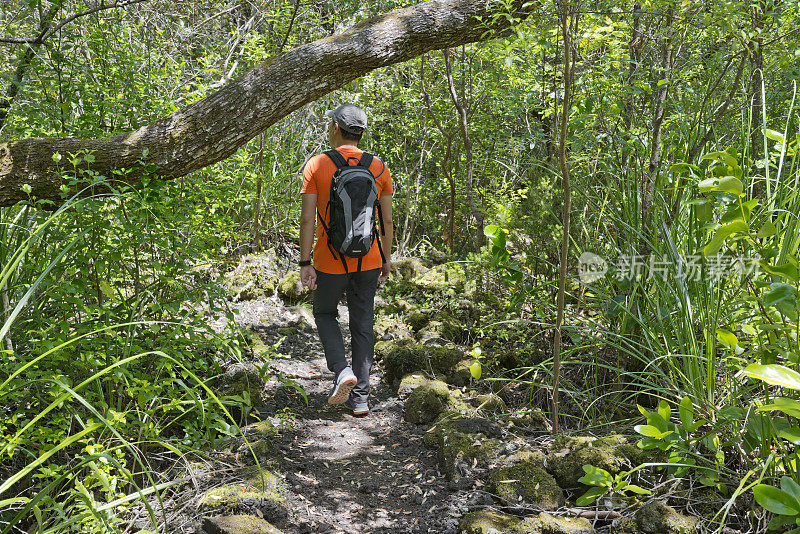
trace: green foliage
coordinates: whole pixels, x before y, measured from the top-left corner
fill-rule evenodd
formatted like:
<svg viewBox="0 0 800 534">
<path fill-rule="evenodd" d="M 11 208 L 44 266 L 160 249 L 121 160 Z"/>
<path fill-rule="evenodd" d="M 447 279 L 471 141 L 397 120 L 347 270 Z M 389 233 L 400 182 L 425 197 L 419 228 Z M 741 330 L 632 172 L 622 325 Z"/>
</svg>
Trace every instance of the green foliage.
<svg viewBox="0 0 800 534">
<path fill-rule="evenodd" d="M 640 495 L 650 495 L 652 492 L 637 485 L 627 482 L 632 472 L 623 472 L 613 475 L 604 469 L 589 465 L 581 466 L 586 474 L 577 480 L 587 486 L 592 487 L 582 495 L 576 499 L 576 506 L 586 506 L 593 503 L 598 499 L 606 495 L 612 496 L 629 497 L 629 494 Z"/>
</svg>

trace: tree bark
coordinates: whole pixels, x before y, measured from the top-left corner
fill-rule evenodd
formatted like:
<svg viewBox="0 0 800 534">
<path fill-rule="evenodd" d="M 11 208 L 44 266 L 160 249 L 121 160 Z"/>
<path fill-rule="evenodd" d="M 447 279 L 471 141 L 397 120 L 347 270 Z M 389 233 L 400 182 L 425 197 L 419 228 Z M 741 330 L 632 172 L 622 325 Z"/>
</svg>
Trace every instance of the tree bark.
<svg viewBox="0 0 800 534">
<path fill-rule="evenodd" d="M 554 330 L 553 353 L 552 411 L 552 427 L 551 431 L 554 436 L 559 434 L 559 390 L 562 342 L 562 330 L 565 308 L 565 294 L 568 256 L 570 243 L 570 222 L 571 200 L 570 168 L 566 153 L 566 139 L 572 96 L 573 80 L 572 49 L 570 35 L 570 22 L 575 20 L 575 14 L 569 11 L 568 0 L 561 0 L 561 28 L 564 52 L 562 113 L 560 117 L 559 134 L 559 164 L 562 178 L 563 212 L 563 223 L 559 267 L 559 277 L 557 297 L 557 316 Z"/>
<path fill-rule="evenodd" d="M 659 168 L 661 151 L 661 142 L 664 111 L 664 105 L 671 80 L 673 57 L 673 39 L 675 3 L 671 3 L 667 13 L 667 22 L 666 35 L 663 42 L 662 63 L 661 68 L 663 76 L 659 82 L 661 84 L 658 88 L 655 98 L 655 105 L 652 126 L 651 153 L 649 159 L 647 179 L 644 190 L 644 196 L 642 204 L 642 223 L 643 235 L 649 225 L 650 215 L 650 210 L 655 191 L 655 183 Z"/>
<path fill-rule="evenodd" d="M 33 197 L 60 201 L 60 188 L 70 180 L 64 174 L 87 168 L 110 179 L 131 183 L 138 181 L 145 173 L 167 179 L 177 178 L 227 158 L 245 143 L 293 111 L 375 69 L 408 60 L 427 52 L 500 36 L 513 24 L 527 17 L 535 6 L 522 7 L 522 0 L 514 0 L 512 21 L 500 14 L 498 5 L 490 0 L 431 0 L 408 8 L 400 9 L 363 21 L 342 33 L 303 45 L 271 58 L 202 100 L 137 130 L 99 139 L 53 138 L 16 140 L 0 144 L 0 206 L 9 206 L 28 197 L 21 187 L 28 183 Z M 94 160 L 88 165 L 84 159 L 76 170 L 53 161 L 55 151 L 63 155 L 91 152 Z"/>
<path fill-rule="evenodd" d="M 484 219 L 484 215 L 481 209 L 477 207 L 474 197 L 474 170 L 472 144 L 469 132 L 469 125 L 465 107 L 458 97 L 453 80 L 449 50 L 444 50 L 444 56 L 446 71 L 446 77 L 451 98 L 458 114 L 459 126 L 463 141 L 466 160 L 466 172 L 465 181 L 466 193 L 468 205 L 473 216 L 476 220 L 476 232 L 475 237 L 478 248 L 484 244 L 485 238 L 483 231 Z"/>
</svg>

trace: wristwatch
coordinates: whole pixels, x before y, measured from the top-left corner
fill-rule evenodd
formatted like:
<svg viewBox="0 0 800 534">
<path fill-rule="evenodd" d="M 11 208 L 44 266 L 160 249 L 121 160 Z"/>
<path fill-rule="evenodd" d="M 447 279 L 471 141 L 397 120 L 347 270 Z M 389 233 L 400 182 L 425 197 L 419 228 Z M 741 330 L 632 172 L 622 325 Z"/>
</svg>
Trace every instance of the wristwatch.
<svg viewBox="0 0 800 534">
<path fill-rule="evenodd" d="M 311 261 L 310 259 L 308 260 L 300 260 L 298 264 L 300 267 L 309 266 L 311 265 Z"/>
</svg>

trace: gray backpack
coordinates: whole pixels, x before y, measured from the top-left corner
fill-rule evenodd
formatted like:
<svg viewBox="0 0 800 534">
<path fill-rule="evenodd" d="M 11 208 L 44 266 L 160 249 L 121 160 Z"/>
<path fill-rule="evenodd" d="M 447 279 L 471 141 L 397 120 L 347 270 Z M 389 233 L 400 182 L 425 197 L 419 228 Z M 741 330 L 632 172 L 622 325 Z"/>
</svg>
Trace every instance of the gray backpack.
<svg viewBox="0 0 800 534">
<path fill-rule="evenodd" d="M 385 235 L 376 181 L 384 172 L 386 164 L 376 178 L 369 169 L 374 157 L 365 151 L 355 165 L 348 164 L 352 157 L 346 160 L 342 154 L 334 149 L 324 153 L 333 161 L 337 168 L 333 175 L 325 219 L 318 211 L 318 217 L 327 236 L 327 244 L 333 255 L 341 260 L 346 274 L 348 269 L 345 257 L 358 258 L 358 271 L 360 271 L 362 259 L 370 250 L 377 235 L 376 210 L 381 228 L 381 235 Z M 384 263 L 386 259 L 378 238 L 378 247 Z"/>
</svg>

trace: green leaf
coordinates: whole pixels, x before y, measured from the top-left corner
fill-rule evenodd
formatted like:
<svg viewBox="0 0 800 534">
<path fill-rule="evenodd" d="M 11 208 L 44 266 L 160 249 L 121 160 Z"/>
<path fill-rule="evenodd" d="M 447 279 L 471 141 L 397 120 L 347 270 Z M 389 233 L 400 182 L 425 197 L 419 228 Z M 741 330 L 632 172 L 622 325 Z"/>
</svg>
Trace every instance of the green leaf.
<svg viewBox="0 0 800 534">
<path fill-rule="evenodd" d="M 633 492 L 640 495 L 648 495 L 652 493 L 650 490 L 645 489 L 633 484 L 629 484 L 625 489 Z"/>
<path fill-rule="evenodd" d="M 671 410 L 669 405 L 665 400 L 660 400 L 658 407 L 658 413 L 662 418 L 665 422 L 669 422 L 671 418 Z"/>
<path fill-rule="evenodd" d="M 586 506 L 594 502 L 598 498 L 607 492 L 607 487 L 594 487 L 590 489 L 576 500 L 576 506 Z"/>
<path fill-rule="evenodd" d="M 731 332 L 725 329 L 720 328 L 716 330 L 716 336 L 718 341 L 728 347 L 732 347 L 738 344 L 738 338 Z"/>
<path fill-rule="evenodd" d="M 793 427 L 793 428 L 782 429 L 778 433 L 778 437 L 786 440 L 796 445 L 800 445 L 800 428 Z"/>
<path fill-rule="evenodd" d="M 790 300 L 796 303 L 798 293 L 796 289 L 791 285 L 783 283 L 774 283 L 770 285 L 770 290 L 763 298 L 763 302 L 766 307 L 775 306 L 780 303 L 785 301 Z"/>
<path fill-rule="evenodd" d="M 783 277 L 796 284 L 800 278 L 800 273 L 797 267 L 791 263 L 786 263 L 779 265 L 771 266 L 765 261 L 761 261 L 760 264 L 765 271 L 770 274 Z"/>
<path fill-rule="evenodd" d="M 759 505 L 771 512 L 783 515 L 797 515 L 800 511 L 800 502 L 791 495 L 777 488 L 759 483 L 753 490 L 754 496 Z"/>
<path fill-rule="evenodd" d="M 482 372 L 482 367 L 480 361 L 473 361 L 470 367 L 470 373 L 472 377 L 476 380 L 480 379 Z"/>
<path fill-rule="evenodd" d="M 783 143 L 785 142 L 785 138 L 782 133 L 774 130 L 769 129 L 765 129 L 764 134 L 771 140 Z"/>
<path fill-rule="evenodd" d="M 679 416 L 683 427 L 688 430 L 692 425 L 694 415 L 693 406 L 690 398 L 686 395 L 681 401 L 679 405 Z"/>
<path fill-rule="evenodd" d="M 707 178 L 699 182 L 698 186 L 701 193 L 719 191 L 723 191 L 738 196 L 742 194 L 743 190 L 743 184 L 737 177 L 728 175 L 728 176 Z"/>
<path fill-rule="evenodd" d="M 787 493 L 793 497 L 800 503 L 800 485 L 795 481 L 791 478 L 787 476 L 783 476 L 780 481 L 781 490 Z"/>
<path fill-rule="evenodd" d="M 641 435 L 657 439 L 662 439 L 667 436 L 673 433 L 673 431 L 667 431 L 663 432 L 654 426 L 650 425 L 636 425 L 634 428 L 635 431 Z"/>
<path fill-rule="evenodd" d="M 755 364 L 751 364 L 739 372 L 743 375 L 763 381 L 771 385 L 775 385 L 784 387 L 795 390 L 800 390 L 800 373 L 779 364 L 771 364 L 767 365 Z"/>
<path fill-rule="evenodd" d="M 714 236 L 704 248 L 702 253 L 706 257 L 716 255 L 722 247 L 726 239 L 732 235 L 737 233 L 741 233 L 749 231 L 749 225 L 742 220 L 738 220 L 721 226 L 716 229 Z"/>
<path fill-rule="evenodd" d="M 776 234 L 777 231 L 775 226 L 771 220 L 767 220 L 758 231 L 756 235 L 757 238 L 763 238 L 770 237 Z"/>
<path fill-rule="evenodd" d="M 758 407 L 756 411 L 763 412 L 781 411 L 787 415 L 800 418 L 800 402 L 790 398 L 783 397 L 773 398 L 773 403 L 764 405 Z"/>
<path fill-rule="evenodd" d="M 600 485 L 606 486 L 610 485 L 613 479 L 609 472 L 601 468 L 596 467 L 592 465 L 583 465 L 582 468 L 586 474 L 577 480 L 583 484 L 595 486 Z"/>
</svg>

